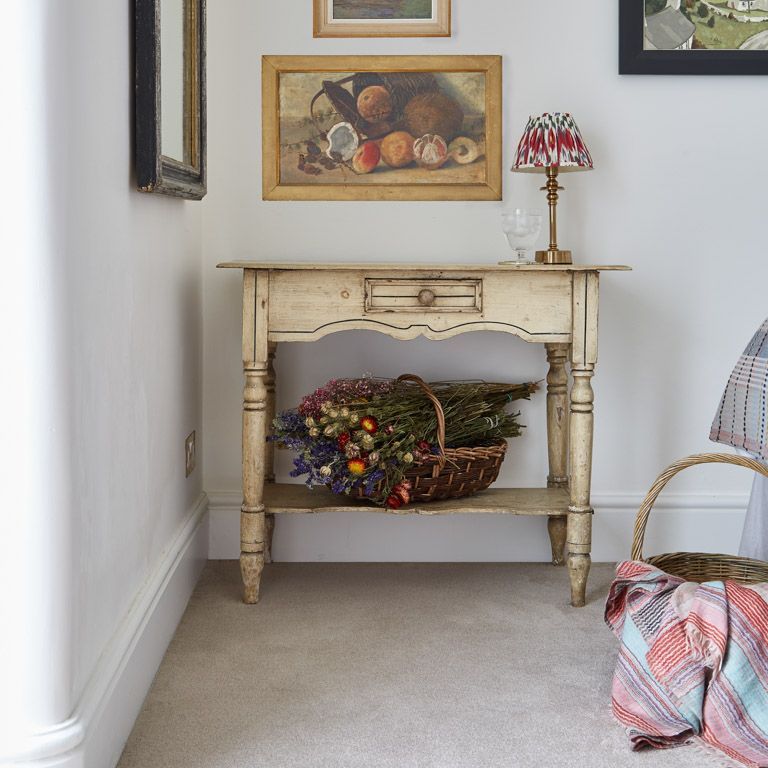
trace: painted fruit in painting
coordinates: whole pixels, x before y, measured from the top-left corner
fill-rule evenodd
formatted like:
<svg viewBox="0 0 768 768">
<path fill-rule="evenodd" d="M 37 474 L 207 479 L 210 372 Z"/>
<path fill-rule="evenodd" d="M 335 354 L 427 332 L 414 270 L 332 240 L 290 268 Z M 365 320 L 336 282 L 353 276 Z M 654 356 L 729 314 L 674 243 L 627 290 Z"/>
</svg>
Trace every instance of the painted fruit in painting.
<svg viewBox="0 0 768 768">
<path fill-rule="evenodd" d="M 381 154 L 382 158 L 386 164 L 393 168 L 402 168 L 413 162 L 415 158 L 414 151 L 414 138 L 408 133 L 404 131 L 396 131 L 386 136 L 381 142 Z"/>
<path fill-rule="evenodd" d="M 382 86 L 378 85 L 373 85 L 365 88 L 360 94 L 357 101 L 357 108 L 361 117 L 372 123 L 377 123 L 382 122 L 388 119 L 392 111 L 392 99 L 389 90 Z"/>
<path fill-rule="evenodd" d="M 335 160 L 347 161 L 353 157 L 359 146 L 359 137 L 353 126 L 348 123 L 344 122 L 336 125 L 327 133 L 327 137 L 328 145 L 327 154 L 330 159 Z"/>
<path fill-rule="evenodd" d="M 353 158 L 352 162 L 353 168 L 357 173 L 364 174 L 371 173 L 378 165 L 381 158 L 381 152 L 378 144 L 374 141 L 367 141 L 358 149 Z"/>
<path fill-rule="evenodd" d="M 333 18 L 338 20 L 347 19 L 377 19 L 381 20 L 396 19 L 432 19 L 432 0 L 332 0 Z"/>
<path fill-rule="evenodd" d="M 417 163 L 422 167 L 432 170 L 439 169 L 448 160 L 449 156 L 448 146 L 444 139 L 438 135 L 428 134 L 418 139 L 414 144 L 414 153 Z"/>
<path fill-rule="evenodd" d="M 461 165 L 465 165 L 473 163 L 478 159 L 480 152 L 477 142 L 467 137 L 458 137 L 449 145 L 449 156 Z"/>
<path fill-rule="evenodd" d="M 455 137 L 461 129 L 464 118 L 464 114 L 458 102 L 449 96 L 439 91 L 435 92 L 418 94 L 409 101 L 404 110 L 404 120 L 406 128 L 415 136 L 420 136 L 428 134 L 437 134 L 449 141 Z"/>
</svg>

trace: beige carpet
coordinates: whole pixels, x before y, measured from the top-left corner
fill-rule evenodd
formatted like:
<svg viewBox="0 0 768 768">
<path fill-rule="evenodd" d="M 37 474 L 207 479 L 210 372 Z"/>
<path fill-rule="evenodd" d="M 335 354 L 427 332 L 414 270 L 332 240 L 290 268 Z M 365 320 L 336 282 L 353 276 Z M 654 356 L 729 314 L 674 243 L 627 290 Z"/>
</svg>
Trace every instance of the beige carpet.
<svg viewBox="0 0 768 768">
<path fill-rule="evenodd" d="M 356 565 L 271 565 L 265 570 L 262 603 L 252 608 L 239 603 L 239 574 L 236 562 L 209 563 L 162 665 L 119 764 L 119 768 L 537 768 L 545 767 L 590 768 L 700 768 L 712 760 L 692 746 L 665 752 L 631 754 L 623 731 L 609 713 L 609 691 L 616 644 L 602 620 L 603 601 L 614 570 L 604 565 L 593 568 L 588 607 L 577 611 L 567 605 L 567 572 L 545 565 Z"/>
</svg>

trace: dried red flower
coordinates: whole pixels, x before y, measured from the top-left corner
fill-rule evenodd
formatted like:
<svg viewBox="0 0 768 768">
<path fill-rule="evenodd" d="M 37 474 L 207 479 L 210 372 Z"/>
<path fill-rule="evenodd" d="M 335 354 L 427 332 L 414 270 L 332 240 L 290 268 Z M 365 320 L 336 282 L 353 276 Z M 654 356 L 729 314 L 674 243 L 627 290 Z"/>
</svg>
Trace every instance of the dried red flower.
<svg viewBox="0 0 768 768">
<path fill-rule="evenodd" d="M 343 432 L 337 437 L 337 442 L 339 449 L 343 451 L 349 442 L 351 438 L 350 434 L 347 432 Z"/>
<path fill-rule="evenodd" d="M 374 417 L 369 415 L 362 418 L 360 422 L 361 428 L 369 434 L 374 435 L 378 431 L 379 427 L 377 419 Z"/>
<path fill-rule="evenodd" d="M 388 508 L 394 509 L 398 509 L 404 505 L 402 501 L 397 495 L 391 494 L 387 499 L 385 503 Z"/>
<path fill-rule="evenodd" d="M 392 495 L 398 497 L 402 504 L 407 504 L 411 501 L 410 492 L 410 483 L 406 481 L 400 483 L 393 488 Z"/>
</svg>

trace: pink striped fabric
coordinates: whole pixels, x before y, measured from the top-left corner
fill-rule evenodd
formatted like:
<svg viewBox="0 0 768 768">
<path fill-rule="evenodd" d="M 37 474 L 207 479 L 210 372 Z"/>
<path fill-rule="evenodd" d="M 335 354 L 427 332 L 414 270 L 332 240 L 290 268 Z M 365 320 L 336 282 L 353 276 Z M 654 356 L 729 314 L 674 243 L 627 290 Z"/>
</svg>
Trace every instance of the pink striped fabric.
<svg viewBox="0 0 768 768">
<path fill-rule="evenodd" d="M 606 606 L 605 620 L 622 642 L 612 687 L 613 714 L 627 728 L 632 749 L 663 748 L 685 743 L 697 737 L 750 768 L 768 768 L 768 585 L 743 586 L 733 582 L 687 583 L 639 561 L 620 563 Z"/>
</svg>

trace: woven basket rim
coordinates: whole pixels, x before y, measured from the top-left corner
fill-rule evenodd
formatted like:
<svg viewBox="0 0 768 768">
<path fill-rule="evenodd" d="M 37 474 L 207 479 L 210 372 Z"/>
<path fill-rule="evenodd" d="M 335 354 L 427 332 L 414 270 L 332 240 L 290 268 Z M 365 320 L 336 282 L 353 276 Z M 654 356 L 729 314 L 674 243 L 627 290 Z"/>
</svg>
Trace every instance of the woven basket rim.
<svg viewBox="0 0 768 768">
<path fill-rule="evenodd" d="M 723 464 L 737 466 L 748 469 L 768 477 L 768 465 L 753 459 L 730 454 L 715 454 L 708 453 L 694 455 L 676 461 L 660 474 L 641 504 L 636 517 L 631 556 L 632 560 L 643 562 L 690 581 L 716 581 L 729 580 L 744 583 L 757 583 L 768 582 L 768 562 L 761 561 L 734 555 L 694 552 L 674 552 L 648 556 L 643 555 L 645 535 L 651 511 L 660 494 L 671 479 L 681 472 L 694 466 L 710 464 Z M 695 578 L 691 578 L 691 572 L 695 572 Z"/>
<path fill-rule="evenodd" d="M 447 447 L 443 454 L 447 460 L 452 455 L 459 454 L 462 459 L 469 458 L 468 454 L 475 451 L 487 454 L 507 452 L 508 446 L 507 439 L 501 438 L 497 440 L 486 440 L 469 446 Z M 438 463 L 440 458 L 437 454 L 430 454 L 414 464 L 416 466 L 426 464 Z"/>
<path fill-rule="evenodd" d="M 672 575 L 700 583 L 711 581 L 734 581 L 744 584 L 751 584 L 768 582 L 768 562 L 745 557 L 714 553 L 692 552 L 685 551 L 658 554 L 644 558 L 642 562 L 659 568 Z M 693 569 L 697 571 L 696 578 L 692 578 L 689 571 Z"/>
</svg>

